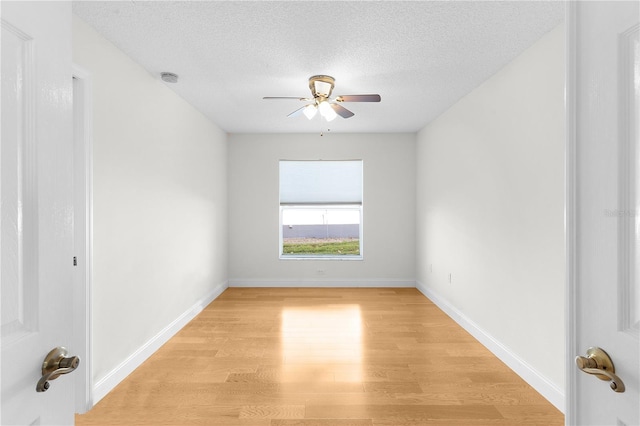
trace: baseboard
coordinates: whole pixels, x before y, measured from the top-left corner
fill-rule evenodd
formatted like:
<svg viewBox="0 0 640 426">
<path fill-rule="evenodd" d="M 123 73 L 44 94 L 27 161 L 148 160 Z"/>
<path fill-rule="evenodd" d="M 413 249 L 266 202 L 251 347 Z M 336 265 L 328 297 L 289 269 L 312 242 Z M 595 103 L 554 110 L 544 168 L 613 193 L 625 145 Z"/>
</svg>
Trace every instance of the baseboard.
<svg viewBox="0 0 640 426">
<path fill-rule="evenodd" d="M 104 377 L 95 384 L 93 391 L 93 405 L 96 404 L 130 374 L 195 317 L 208 305 L 220 295 L 229 285 L 225 282 L 217 286 L 210 292 L 143 345 Z"/>
<path fill-rule="evenodd" d="M 287 279 L 283 280 L 266 280 L 244 279 L 229 279 L 229 287 L 257 287 L 261 288 L 272 287 L 288 288 L 291 287 L 314 288 L 324 287 L 329 288 L 380 288 L 384 287 L 399 288 L 416 288 L 416 281 L 408 280 L 372 280 L 370 279 L 362 280 L 291 280 Z"/>
<path fill-rule="evenodd" d="M 517 374 L 559 410 L 565 414 L 565 395 L 563 391 L 541 374 L 534 368 L 515 354 L 501 343 L 467 317 L 461 312 L 444 299 L 420 282 L 416 282 L 416 288 L 474 337 Z"/>
</svg>

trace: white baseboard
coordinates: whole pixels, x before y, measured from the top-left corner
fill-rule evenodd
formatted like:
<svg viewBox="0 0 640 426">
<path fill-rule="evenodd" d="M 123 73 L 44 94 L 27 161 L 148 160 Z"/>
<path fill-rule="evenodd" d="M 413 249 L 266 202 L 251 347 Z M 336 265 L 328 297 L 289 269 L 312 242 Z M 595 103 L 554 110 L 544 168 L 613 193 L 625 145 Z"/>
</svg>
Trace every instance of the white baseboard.
<svg viewBox="0 0 640 426">
<path fill-rule="evenodd" d="M 93 405 L 96 404 L 130 374 L 195 317 L 208 305 L 220 295 L 229 285 L 225 282 L 217 286 L 210 292 L 143 345 L 104 377 L 95 384 L 93 391 Z"/>
<path fill-rule="evenodd" d="M 467 331 L 524 380 L 544 397 L 559 410 L 565 414 L 565 395 L 563 391 L 541 374 L 534 368 L 481 328 L 457 309 L 444 299 L 420 282 L 416 282 L 416 288 Z"/>
<path fill-rule="evenodd" d="M 287 279 L 283 280 L 267 280 L 245 279 L 229 279 L 229 287 L 254 287 L 265 288 L 269 287 L 284 288 L 294 287 L 311 288 L 325 287 L 328 288 L 337 288 L 341 287 L 346 288 L 379 288 L 383 287 L 400 288 L 416 288 L 416 281 L 408 280 L 372 280 L 370 279 L 362 280 L 291 280 Z"/>
</svg>

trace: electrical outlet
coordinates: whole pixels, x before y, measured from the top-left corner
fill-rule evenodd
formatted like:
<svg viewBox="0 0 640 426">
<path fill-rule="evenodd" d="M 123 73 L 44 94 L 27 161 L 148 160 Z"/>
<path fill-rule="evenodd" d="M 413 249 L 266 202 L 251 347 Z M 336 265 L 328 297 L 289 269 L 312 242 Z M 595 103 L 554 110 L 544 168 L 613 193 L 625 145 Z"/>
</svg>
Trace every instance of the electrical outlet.
<svg viewBox="0 0 640 426">
<path fill-rule="evenodd" d="M 325 275 L 325 270 L 319 269 L 316 271 L 317 275 Z"/>
<path fill-rule="evenodd" d="M 453 274 L 449 273 L 448 277 L 448 281 L 451 285 L 452 281 L 452 275 Z"/>
</svg>

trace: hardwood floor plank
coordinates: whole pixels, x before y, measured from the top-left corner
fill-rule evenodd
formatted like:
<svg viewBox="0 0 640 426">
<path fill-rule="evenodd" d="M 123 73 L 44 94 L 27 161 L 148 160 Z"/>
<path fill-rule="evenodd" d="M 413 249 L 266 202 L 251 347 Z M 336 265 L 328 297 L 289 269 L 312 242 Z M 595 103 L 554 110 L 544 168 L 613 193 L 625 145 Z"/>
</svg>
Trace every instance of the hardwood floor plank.
<svg viewBox="0 0 640 426">
<path fill-rule="evenodd" d="M 420 393 L 422 390 L 420 386 L 417 382 L 412 381 L 410 382 L 365 382 L 364 385 L 365 392 L 376 392 L 388 394 L 403 394 Z"/>
<path fill-rule="evenodd" d="M 400 424 L 418 424 L 437 419 L 451 419 L 455 420 L 474 419 L 501 419 L 505 417 L 493 406 L 481 405 L 458 405 L 454 406 L 450 405 L 342 405 L 320 406 L 306 406 L 306 416 L 312 418 L 334 417 L 339 418 L 383 418 L 394 419 Z"/>
<path fill-rule="evenodd" d="M 240 408 L 239 419 L 250 418 L 279 419 L 303 419 L 305 416 L 305 405 L 259 405 L 261 406 L 252 405 L 250 406 L 244 406 Z"/>
<path fill-rule="evenodd" d="M 333 418 L 331 419 L 290 419 L 274 420 L 271 422 L 271 426 L 372 426 L 373 424 L 372 419 L 337 419 Z"/>
<path fill-rule="evenodd" d="M 563 425 L 564 416 L 512 371 L 415 289 L 230 288 L 226 291 L 86 414 L 76 416 L 77 425 L 156 425 L 291 426 L 514 425 L 518 424 Z"/>
<path fill-rule="evenodd" d="M 553 413 L 549 412 L 539 405 L 521 405 L 516 406 L 514 405 L 496 405 L 496 407 L 505 419 L 511 420 L 511 422 L 518 422 L 518 424 L 536 424 L 538 425 L 549 424 L 554 421 Z"/>
</svg>

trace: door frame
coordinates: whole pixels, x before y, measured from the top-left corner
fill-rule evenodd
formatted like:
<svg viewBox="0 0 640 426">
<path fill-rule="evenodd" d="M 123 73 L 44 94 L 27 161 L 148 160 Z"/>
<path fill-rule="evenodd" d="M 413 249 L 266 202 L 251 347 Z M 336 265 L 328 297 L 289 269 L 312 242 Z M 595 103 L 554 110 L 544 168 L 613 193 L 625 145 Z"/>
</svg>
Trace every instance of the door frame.
<svg viewBox="0 0 640 426">
<path fill-rule="evenodd" d="M 576 24 L 577 16 L 576 3 L 568 0 L 565 7 L 565 132 L 565 257 L 566 261 L 565 270 L 565 331 L 566 335 L 565 356 L 565 425 L 574 425 L 577 411 L 575 392 L 577 380 L 577 372 L 572 355 L 576 353 L 577 319 L 577 303 L 576 292 L 578 288 L 576 269 L 576 169 L 576 78 Z"/>
<path fill-rule="evenodd" d="M 74 275 L 74 293 L 73 306 L 75 351 L 81 359 L 81 366 L 76 373 L 75 411 L 81 414 L 90 410 L 93 406 L 92 353 L 92 288 L 93 266 L 92 249 L 93 243 L 93 162 L 92 119 L 92 79 L 90 73 L 73 63 L 72 69 L 73 85 L 74 152 L 74 256 L 78 261 Z"/>
</svg>

